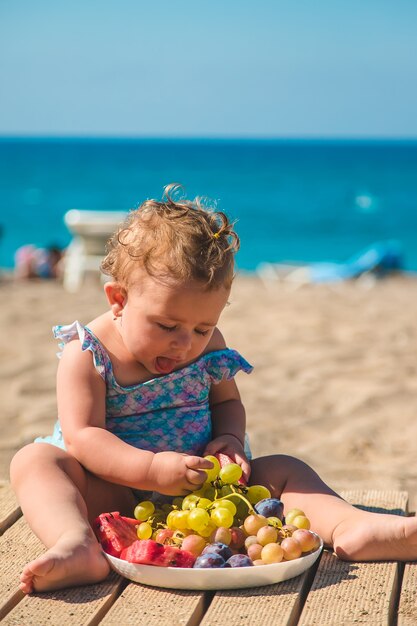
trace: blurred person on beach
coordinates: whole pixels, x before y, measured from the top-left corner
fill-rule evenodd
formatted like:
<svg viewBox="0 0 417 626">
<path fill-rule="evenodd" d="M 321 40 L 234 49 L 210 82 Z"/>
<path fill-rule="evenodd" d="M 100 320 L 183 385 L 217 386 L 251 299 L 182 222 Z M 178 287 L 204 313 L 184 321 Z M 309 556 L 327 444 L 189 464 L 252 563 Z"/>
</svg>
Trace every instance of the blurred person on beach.
<svg viewBox="0 0 417 626">
<path fill-rule="evenodd" d="M 250 374 L 252 368 L 237 351 L 228 348 L 217 324 L 228 301 L 234 276 L 234 257 L 240 242 L 229 217 L 197 200 L 187 201 L 178 186 L 167 186 L 163 201 L 147 200 L 130 215 L 113 237 L 101 268 L 110 278 L 104 288 L 110 309 L 83 327 L 79 322 L 54 328 L 55 336 L 63 342 L 57 377 L 58 420 L 52 436 L 40 438 L 17 452 L 11 464 L 11 482 L 29 525 L 48 550 L 23 568 L 20 588 L 27 593 L 96 582 L 105 579 L 110 568 L 92 529 L 92 521 L 102 512 L 117 511 L 130 516 L 141 493 L 150 491 L 173 496 L 189 494 L 203 485 L 212 463 L 203 456 L 223 452 L 241 466 L 248 484 L 262 484 L 283 501 L 285 510 L 301 506 L 318 535 L 344 560 L 417 560 L 417 519 L 372 513 L 354 508 L 329 488 L 311 468 L 300 460 L 281 454 L 252 459 L 246 439 L 245 412 L 234 377 L 240 370 Z"/>
<path fill-rule="evenodd" d="M 53 245 L 46 247 L 37 247 L 31 244 L 27 244 L 17 249 L 15 253 L 14 260 L 15 265 L 14 274 L 15 278 L 20 279 L 32 279 L 36 278 L 47 279 L 59 278 L 61 275 L 61 271 L 63 252 L 58 246 Z"/>
</svg>

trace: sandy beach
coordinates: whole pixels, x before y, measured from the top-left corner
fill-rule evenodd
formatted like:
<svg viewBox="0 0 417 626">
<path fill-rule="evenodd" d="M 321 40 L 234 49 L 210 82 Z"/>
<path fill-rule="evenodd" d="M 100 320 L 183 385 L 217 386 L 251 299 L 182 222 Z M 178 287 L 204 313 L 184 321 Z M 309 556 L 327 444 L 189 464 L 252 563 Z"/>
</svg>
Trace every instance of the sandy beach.
<svg viewBox="0 0 417 626">
<path fill-rule="evenodd" d="M 220 325 L 230 347 L 237 349 L 255 368 L 251 375 L 239 374 L 237 380 L 247 411 L 248 430 L 254 456 L 278 452 L 298 456 L 310 464 L 337 490 L 344 488 L 408 489 L 411 497 L 410 508 L 415 511 L 417 490 L 416 444 L 417 438 L 417 279 L 405 276 L 384 279 L 372 287 L 359 283 L 344 283 L 337 286 L 306 286 L 296 289 L 278 282 L 263 283 L 258 277 L 241 275 L 236 279 L 230 305 L 225 312 Z M 0 414 L 0 479 L 7 480 L 9 463 L 14 451 L 38 435 L 49 433 L 56 418 L 55 382 L 57 346 L 50 329 L 55 323 L 69 323 L 76 319 L 86 324 L 106 307 L 101 285 L 91 277 L 77 295 L 66 293 L 58 282 L 15 282 L 3 278 L 0 282 L 1 301 L 0 376 L 2 407 Z"/>
</svg>

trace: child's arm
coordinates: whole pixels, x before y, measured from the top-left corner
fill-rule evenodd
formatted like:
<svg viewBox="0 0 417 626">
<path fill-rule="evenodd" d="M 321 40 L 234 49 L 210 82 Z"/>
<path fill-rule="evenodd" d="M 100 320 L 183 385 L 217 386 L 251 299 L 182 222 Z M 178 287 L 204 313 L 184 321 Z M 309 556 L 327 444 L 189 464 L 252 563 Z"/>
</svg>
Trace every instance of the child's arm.
<svg viewBox="0 0 417 626">
<path fill-rule="evenodd" d="M 67 450 L 73 456 L 89 471 L 107 481 L 139 489 L 156 491 L 170 495 L 179 495 L 196 489 L 205 481 L 206 474 L 202 469 L 212 467 L 211 463 L 199 457 L 169 452 L 154 453 L 134 448 L 105 429 L 105 383 L 93 366 L 92 355 L 90 351 L 81 352 L 79 341 L 73 340 L 66 345 L 58 369 L 57 384 L 58 412 Z"/>
<path fill-rule="evenodd" d="M 210 403 L 213 439 L 206 448 L 204 454 L 214 454 L 218 452 L 223 452 L 229 456 L 242 467 L 244 479 L 248 480 L 250 473 L 250 466 L 244 451 L 244 446 L 246 427 L 246 415 L 236 383 L 232 380 L 223 380 L 219 383 L 211 386 L 209 401 Z M 211 351 L 224 349 L 226 345 L 223 337 L 217 328 L 209 346 Z"/>
<path fill-rule="evenodd" d="M 224 380 L 217 384 L 212 386 L 210 394 L 210 402 L 212 425 L 213 438 L 206 448 L 205 454 L 214 454 L 217 452 L 223 452 L 242 467 L 244 477 L 246 481 L 249 479 L 250 471 L 250 465 L 245 454 L 244 449 L 245 429 L 246 423 L 245 410 L 240 398 L 240 395 L 234 379 L 228 381 Z"/>
</svg>

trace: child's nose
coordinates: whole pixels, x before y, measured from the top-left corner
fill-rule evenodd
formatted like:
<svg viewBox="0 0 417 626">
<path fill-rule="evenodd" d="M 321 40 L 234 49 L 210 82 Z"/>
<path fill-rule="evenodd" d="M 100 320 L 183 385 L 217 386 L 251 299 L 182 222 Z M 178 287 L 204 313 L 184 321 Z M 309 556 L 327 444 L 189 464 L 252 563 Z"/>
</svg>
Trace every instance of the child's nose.
<svg viewBox="0 0 417 626">
<path fill-rule="evenodd" d="M 182 350 L 188 350 L 191 346 L 192 342 L 192 338 L 191 334 L 187 331 L 180 331 L 176 336 L 174 340 L 174 346 Z"/>
</svg>

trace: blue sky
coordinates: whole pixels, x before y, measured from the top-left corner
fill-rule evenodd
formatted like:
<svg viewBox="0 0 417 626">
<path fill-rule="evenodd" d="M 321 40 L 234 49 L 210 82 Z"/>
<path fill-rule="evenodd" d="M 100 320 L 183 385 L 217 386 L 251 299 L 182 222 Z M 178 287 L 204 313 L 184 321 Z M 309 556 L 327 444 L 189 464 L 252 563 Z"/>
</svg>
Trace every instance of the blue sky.
<svg viewBox="0 0 417 626">
<path fill-rule="evenodd" d="M 251 137 L 378 137 L 398 138 L 417 137 L 417 2 L 413 0 L 350 0 L 283 1 L 279 0 L 177 0 L 173 1 L 107 0 L 0 0 L 0 135 L 63 135 Z"/>
</svg>

